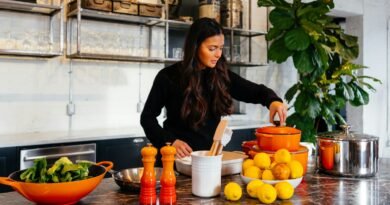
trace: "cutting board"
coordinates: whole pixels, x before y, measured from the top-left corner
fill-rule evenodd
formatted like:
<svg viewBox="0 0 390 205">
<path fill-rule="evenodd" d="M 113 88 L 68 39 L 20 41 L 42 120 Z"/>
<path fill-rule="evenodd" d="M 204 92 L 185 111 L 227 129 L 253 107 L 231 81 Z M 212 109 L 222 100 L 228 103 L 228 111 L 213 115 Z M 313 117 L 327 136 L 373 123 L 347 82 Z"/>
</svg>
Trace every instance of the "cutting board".
<svg viewBox="0 0 390 205">
<path fill-rule="evenodd" d="M 239 159 L 245 159 L 249 157 L 245 154 L 240 152 L 227 151 L 223 151 L 222 154 L 223 154 L 222 161 L 233 161 Z"/>
</svg>

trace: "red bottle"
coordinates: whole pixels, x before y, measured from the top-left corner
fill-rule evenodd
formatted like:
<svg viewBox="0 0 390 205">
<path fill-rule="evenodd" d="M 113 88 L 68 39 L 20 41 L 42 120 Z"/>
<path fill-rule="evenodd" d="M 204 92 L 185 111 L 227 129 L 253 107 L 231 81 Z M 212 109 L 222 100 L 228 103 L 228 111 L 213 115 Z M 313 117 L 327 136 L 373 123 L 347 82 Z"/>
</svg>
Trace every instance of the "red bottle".
<svg viewBox="0 0 390 205">
<path fill-rule="evenodd" d="M 152 143 L 148 143 L 147 146 L 141 149 L 142 159 L 142 160 L 144 167 L 143 174 L 141 178 L 141 188 L 139 200 L 139 203 L 145 205 L 149 205 L 156 204 L 156 198 L 157 200 L 156 191 L 156 178 L 154 169 L 155 157 L 157 153 L 157 149 L 150 144 Z"/>
<path fill-rule="evenodd" d="M 176 204 L 176 189 L 175 191 L 176 178 L 173 167 L 174 159 L 174 157 L 176 153 L 176 149 L 169 143 L 167 143 L 167 145 L 161 148 L 160 153 L 161 151 L 162 157 L 163 169 L 160 181 L 161 187 L 159 200 L 160 204 L 165 205 L 172 204 Z"/>
</svg>

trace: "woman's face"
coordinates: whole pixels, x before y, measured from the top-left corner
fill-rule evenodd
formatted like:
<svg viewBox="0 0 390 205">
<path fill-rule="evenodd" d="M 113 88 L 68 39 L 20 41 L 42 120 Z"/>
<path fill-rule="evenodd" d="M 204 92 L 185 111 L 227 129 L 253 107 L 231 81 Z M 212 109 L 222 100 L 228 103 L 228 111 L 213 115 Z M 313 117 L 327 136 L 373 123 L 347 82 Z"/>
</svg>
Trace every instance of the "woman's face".
<svg viewBox="0 0 390 205">
<path fill-rule="evenodd" d="M 201 44 L 198 50 L 198 57 L 200 61 L 202 69 L 207 67 L 212 68 L 216 67 L 217 62 L 222 55 L 222 52 L 224 44 L 224 36 L 225 35 L 222 34 L 213 36 L 210 37 L 205 39 Z"/>
</svg>

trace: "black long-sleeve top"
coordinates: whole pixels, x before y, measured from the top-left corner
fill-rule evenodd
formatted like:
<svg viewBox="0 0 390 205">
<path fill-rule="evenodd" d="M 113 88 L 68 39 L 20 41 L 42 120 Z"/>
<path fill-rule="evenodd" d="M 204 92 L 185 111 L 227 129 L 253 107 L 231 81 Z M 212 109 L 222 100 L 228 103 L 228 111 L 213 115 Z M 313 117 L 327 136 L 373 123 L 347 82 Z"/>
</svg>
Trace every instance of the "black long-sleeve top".
<svg viewBox="0 0 390 205">
<path fill-rule="evenodd" d="M 141 115 L 141 124 L 147 137 L 155 147 L 160 148 L 167 142 L 173 142 L 177 139 L 184 141 L 194 150 L 209 150 L 213 140 L 213 135 L 220 120 L 220 116 L 207 115 L 206 123 L 196 130 L 190 128 L 182 118 L 180 113 L 184 97 L 183 90 L 180 85 L 180 62 L 160 70 L 155 79 Z M 272 90 L 263 85 L 256 84 L 243 78 L 229 70 L 230 85 L 228 86 L 230 94 L 234 99 L 249 103 L 261 104 L 268 107 L 274 101 L 282 101 Z M 163 123 L 163 128 L 158 123 L 157 118 L 160 114 L 164 106 L 166 109 L 166 119 Z M 203 92 L 204 96 L 209 103 L 211 102 L 209 94 L 210 88 L 207 83 L 203 83 Z M 203 69 L 201 74 L 202 78 L 206 78 L 211 69 Z"/>
</svg>

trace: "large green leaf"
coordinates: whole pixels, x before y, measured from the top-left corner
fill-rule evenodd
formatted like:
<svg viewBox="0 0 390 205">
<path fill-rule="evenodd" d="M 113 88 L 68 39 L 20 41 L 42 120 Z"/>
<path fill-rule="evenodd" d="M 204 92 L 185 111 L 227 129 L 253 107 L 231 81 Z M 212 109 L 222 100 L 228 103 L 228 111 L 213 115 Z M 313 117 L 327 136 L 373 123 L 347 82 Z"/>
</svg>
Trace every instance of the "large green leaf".
<svg viewBox="0 0 390 205">
<path fill-rule="evenodd" d="M 300 19 L 300 23 L 301 25 L 309 34 L 310 35 L 315 32 L 320 34 L 323 33 L 323 27 L 319 24 L 317 24 L 309 20 L 304 18 L 305 19 Z"/>
<path fill-rule="evenodd" d="M 340 114 L 336 112 L 337 113 L 334 113 L 337 119 L 340 123 L 341 124 L 347 124 L 345 120 Z"/>
<path fill-rule="evenodd" d="M 322 106 L 322 111 L 321 113 L 323 118 L 326 122 L 326 124 L 331 125 L 332 125 L 336 124 L 336 120 L 332 110 L 330 110 L 327 106 L 323 105 Z"/>
<path fill-rule="evenodd" d="M 293 53 L 293 51 L 289 50 L 285 45 L 284 41 L 282 38 L 273 42 L 270 47 L 268 54 L 269 59 L 278 63 L 281 63 L 287 60 L 287 58 L 291 56 Z"/>
<path fill-rule="evenodd" d="M 293 54 L 293 59 L 294 65 L 297 69 L 299 73 L 303 73 L 304 74 L 312 72 L 312 71 L 314 68 L 310 53 L 309 53 L 308 49 L 303 51 L 298 51 Z"/>
<path fill-rule="evenodd" d="M 290 126 L 294 126 L 302 132 L 301 135 L 301 141 L 308 142 L 315 142 L 315 134 L 316 132 L 314 126 L 315 119 L 310 118 L 306 116 L 302 116 L 297 113 L 294 113 L 288 117 L 286 121 L 287 125 Z"/>
<path fill-rule="evenodd" d="M 350 48 L 348 47 L 343 47 L 344 51 L 343 53 L 340 53 L 343 58 L 347 60 L 353 60 L 357 58 L 359 54 L 359 47 L 357 46 L 353 47 Z"/>
<path fill-rule="evenodd" d="M 354 83 L 351 83 L 349 84 L 352 89 L 354 93 L 354 99 L 351 101 L 350 102 L 352 105 L 357 106 L 368 104 L 369 100 L 369 96 L 367 92 L 362 89 L 358 84 Z"/>
<path fill-rule="evenodd" d="M 290 4 L 283 0 L 258 0 L 258 6 L 261 7 L 275 7 L 287 9 L 291 9 L 291 4 Z"/>
<path fill-rule="evenodd" d="M 307 6 L 304 6 L 297 9 L 297 13 L 296 14 L 299 18 L 303 18 L 310 19 L 314 21 L 320 18 L 331 10 L 325 5 L 312 5 L 308 4 Z"/>
<path fill-rule="evenodd" d="M 288 11 L 276 8 L 277 9 L 272 10 L 270 14 L 269 13 L 269 18 L 272 25 L 276 28 L 280 30 L 283 30 L 291 28 L 294 24 L 294 19 L 293 15 L 289 12 Z"/>
<path fill-rule="evenodd" d="M 319 114 L 321 110 L 321 105 L 315 97 L 303 92 L 299 93 L 294 104 L 294 106 L 297 112 L 301 113 L 302 115 L 307 116 L 313 119 L 317 117 Z"/>
<path fill-rule="evenodd" d="M 287 102 L 290 102 L 293 98 L 297 92 L 299 88 L 299 83 L 294 84 L 292 87 L 291 86 L 288 90 L 285 95 L 285 100 L 286 98 Z"/>
<path fill-rule="evenodd" d="M 345 44 L 349 47 L 353 47 L 358 46 L 358 38 L 356 36 L 348 35 L 344 33 L 341 33 L 340 36 L 341 39 L 345 41 Z"/>
<path fill-rule="evenodd" d="M 268 32 L 266 36 L 266 40 L 270 41 L 277 38 L 284 33 L 284 31 L 276 28 L 274 27 L 272 27 Z"/>
<path fill-rule="evenodd" d="M 284 41 L 287 48 L 294 51 L 302 51 L 308 48 L 310 44 L 310 38 L 308 34 L 301 28 L 297 28 L 287 32 L 284 38 Z"/>
<path fill-rule="evenodd" d="M 343 97 L 343 98 L 347 100 L 351 100 L 354 99 L 354 93 L 352 88 L 346 84 L 342 82 L 338 84 L 337 83 L 336 92 L 337 96 Z"/>
<path fill-rule="evenodd" d="M 327 70 L 329 66 L 329 58 L 328 54 L 322 45 L 318 43 L 313 43 L 314 46 L 316 50 L 316 54 L 318 55 L 321 62 L 321 64 L 317 63 L 319 66 L 320 64 L 322 68 L 323 67 L 324 70 Z"/>
<path fill-rule="evenodd" d="M 334 101 L 335 104 L 333 105 L 340 109 L 341 108 L 345 107 L 346 101 L 346 99 L 340 96 L 335 96 Z"/>
</svg>

